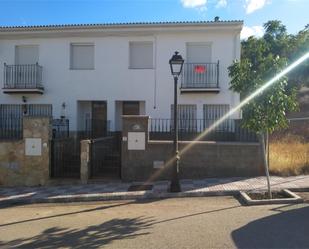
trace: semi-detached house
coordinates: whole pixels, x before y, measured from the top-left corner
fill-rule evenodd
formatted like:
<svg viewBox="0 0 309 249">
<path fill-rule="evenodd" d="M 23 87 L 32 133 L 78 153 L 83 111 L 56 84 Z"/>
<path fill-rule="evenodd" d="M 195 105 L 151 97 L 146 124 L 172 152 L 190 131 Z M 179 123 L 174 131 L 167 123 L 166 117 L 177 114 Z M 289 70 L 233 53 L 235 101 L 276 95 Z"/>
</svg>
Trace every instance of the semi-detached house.
<svg viewBox="0 0 309 249">
<path fill-rule="evenodd" d="M 228 66 L 236 59 L 240 59 L 240 33 L 243 21 L 203 21 L 201 22 L 172 22 L 62 25 L 6 27 L 0 27 L 0 79 L 2 79 L 2 89 L 0 93 L 0 112 L 1 116 L 18 115 L 18 107 L 25 103 L 29 106 L 27 111 L 31 113 L 50 113 L 55 119 L 64 116 L 69 119 L 71 131 L 86 130 L 89 120 L 108 120 L 111 131 L 118 131 L 122 129 L 122 114 L 129 115 L 133 114 L 148 115 L 152 118 L 163 118 L 170 119 L 173 106 L 173 81 L 168 62 L 175 51 L 179 52 L 185 60 L 182 74 L 179 84 L 179 119 L 216 119 L 228 110 L 239 104 L 239 95 L 229 90 Z M 103 129 L 99 124 L 91 129 Z M 232 118 L 240 118 L 240 114 L 236 113 Z"/>
<path fill-rule="evenodd" d="M 170 178 L 170 161 L 174 156 L 172 140 L 174 131 L 173 122 L 174 81 L 170 71 L 169 61 L 175 51 L 179 52 L 185 60 L 178 84 L 179 149 L 190 148 L 180 159 L 180 178 L 193 178 L 235 176 L 252 176 L 261 174 L 261 157 L 260 148 L 255 135 L 245 130 L 241 125 L 241 112 L 236 112 L 228 119 L 218 126 L 192 148 L 192 141 L 219 118 L 240 102 L 240 96 L 229 89 L 228 67 L 236 60 L 240 59 L 240 35 L 243 21 L 220 21 L 216 17 L 215 21 L 99 24 L 0 27 L 0 78 L 2 82 L 2 88 L 0 92 L 0 185 L 46 185 L 51 178 L 79 177 L 82 182 L 87 182 L 89 178 L 104 178 L 121 179 L 125 181 L 145 181 Z M 50 122 L 53 118 L 52 133 Z"/>
</svg>

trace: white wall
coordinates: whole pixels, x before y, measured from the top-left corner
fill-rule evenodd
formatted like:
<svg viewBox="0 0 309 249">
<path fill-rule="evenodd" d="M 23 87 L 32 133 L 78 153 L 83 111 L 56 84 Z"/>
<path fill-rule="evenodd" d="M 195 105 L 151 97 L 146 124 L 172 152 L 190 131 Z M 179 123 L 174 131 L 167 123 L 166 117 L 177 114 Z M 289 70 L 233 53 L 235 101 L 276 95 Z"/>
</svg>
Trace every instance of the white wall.
<svg viewBox="0 0 309 249">
<path fill-rule="evenodd" d="M 170 74 L 168 62 L 174 51 L 178 50 L 185 59 L 186 57 L 186 42 L 212 42 L 212 62 L 220 61 L 220 75 L 219 79 L 220 93 L 188 93 L 179 95 L 179 104 L 197 104 L 198 112 L 198 118 L 202 118 L 203 103 L 228 104 L 232 107 L 239 103 L 239 96 L 229 90 L 229 81 L 227 67 L 232 64 L 233 60 L 240 57 L 240 41 L 238 32 L 214 31 L 195 33 L 179 32 L 175 33 L 159 32 L 144 36 L 124 36 L 48 38 L 18 39 L 10 40 L 1 38 L 0 43 L 0 63 L 14 64 L 15 52 L 15 45 L 39 44 L 39 64 L 43 66 L 43 83 L 45 90 L 43 95 L 35 94 L 28 94 L 28 103 L 40 103 L 53 104 L 53 113 L 55 117 L 59 117 L 61 113 L 61 103 L 66 102 L 66 113 L 70 121 L 71 129 L 75 129 L 77 122 L 77 101 L 82 100 L 103 100 L 107 101 L 108 118 L 111 122 L 111 127 L 114 127 L 116 100 L 134 100 L 145 101 L 145 113 L 151 117 L 170 118 L 170 107 L 173 101 L 173 79 Z M 154 41 L 155 69 L 129 69 L 129 41 Z M 76 42 L 95 43 L 95 70 L 70 70 L 70 44 Z M 0 92 L 0 104 L 22 103 L 22 94 L 4 94 Z M 0 79 L 3 79 L 3 66 L 0 66 Z"/>
</svg>

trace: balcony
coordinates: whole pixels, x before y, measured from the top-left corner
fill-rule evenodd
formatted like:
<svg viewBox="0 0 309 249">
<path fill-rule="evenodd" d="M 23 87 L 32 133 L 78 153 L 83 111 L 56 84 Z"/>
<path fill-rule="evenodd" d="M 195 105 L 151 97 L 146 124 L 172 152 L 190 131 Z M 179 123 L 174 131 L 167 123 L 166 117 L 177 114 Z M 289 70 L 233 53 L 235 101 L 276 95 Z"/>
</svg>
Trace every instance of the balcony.
<svg viewBox="0 0 309 249">
<path fill-rule="evenodd" d="M 38 64 L 20 65 L 10 65 L 4 64 L 4 82 L 3 93 L 11 94 L 18 93 L 34 93 L 43 94 L 44 90 L 42 83 L 42 66 Z"/>
<path fill-rule="evenodd" d="M 184 63 L 183 68 L 182 74 L 181 89 L 180 87 L 181 93 L 204 92 L 213 92 L 217 93 L 220 91 L 219 86 L 219 61 L 216 63 Z"/>
</svg>

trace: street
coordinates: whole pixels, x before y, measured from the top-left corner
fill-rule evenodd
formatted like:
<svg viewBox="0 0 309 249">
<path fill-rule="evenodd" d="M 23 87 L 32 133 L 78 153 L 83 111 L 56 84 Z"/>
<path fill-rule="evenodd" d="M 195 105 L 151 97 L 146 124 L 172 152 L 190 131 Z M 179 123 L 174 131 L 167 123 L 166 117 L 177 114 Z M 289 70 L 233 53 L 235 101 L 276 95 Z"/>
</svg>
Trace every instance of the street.
<svg viewBox="0 0 309 249">
<path fill-rule="evenodd" d="M 0 208 L 0 248 L 98 248 L 176 248 L 296 248 L 309 248 L 309 204 L 287 205 L 275 205 L 248 207 L 241 205 L 238 200 L 233 197 L 206 197 L 198 198 L 159 199 L 144 201 L 125 201 L 54 204 L 40 204 Z"/>
</svg>

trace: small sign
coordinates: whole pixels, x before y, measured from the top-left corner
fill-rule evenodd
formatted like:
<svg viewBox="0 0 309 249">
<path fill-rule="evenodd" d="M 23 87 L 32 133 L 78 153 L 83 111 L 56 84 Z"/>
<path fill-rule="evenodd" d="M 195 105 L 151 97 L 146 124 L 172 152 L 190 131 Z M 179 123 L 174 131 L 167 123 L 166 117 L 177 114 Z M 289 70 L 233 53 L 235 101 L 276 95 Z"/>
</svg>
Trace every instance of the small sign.
<svg viewBox="0 0 309 249">
<path fill-rule="evenodd" d="M 206 66 L 201 65 L 198 65 L 194 66 L 194 72 L 197 73 L 202 74 L 200 73 L 205 73 L 206 71 Z"/>
<path fill-rule="evenodd" d="M 122 137 L 122 141 L 126 142 L 128 140 L 127 137 Z"/>
<path fill-rule="evenodd" d="M 153 161 L 153 168 L 158 169 L 165 167 L 164 166 L 164 161 Z"/>
<path fill-rule="evenodd" d="M 140 124 L 134 124 L 132 127 L 133 132 L 134 131 L 138 131 L 142 130 L 142 128 Z"/>
</svg>

